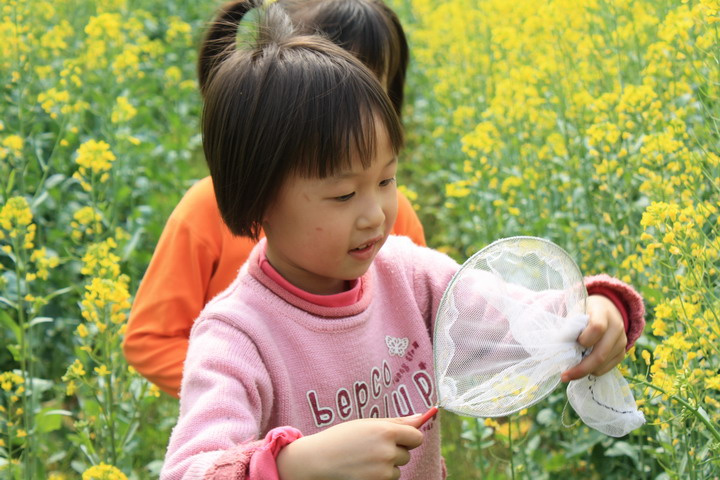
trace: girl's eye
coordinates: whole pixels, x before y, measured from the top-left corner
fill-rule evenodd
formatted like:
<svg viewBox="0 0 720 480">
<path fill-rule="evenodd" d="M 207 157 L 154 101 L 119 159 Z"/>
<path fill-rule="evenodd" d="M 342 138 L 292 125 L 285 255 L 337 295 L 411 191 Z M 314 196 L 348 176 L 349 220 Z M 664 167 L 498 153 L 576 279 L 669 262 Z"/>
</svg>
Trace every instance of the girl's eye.
<svg viewBox="0 0 720 480">
<path fill-rule="evenodd" d="M 349 200 L 355 195 L 355 192 L 350 193 L 345 195 L 334 197 L 334 199 L 340 202 L 344 202 Z"/>
<path fill-rule="evenodd" d="M 387 186 L 395 182 L 395 177 L 393 177 L 381 181 L 380 184 L 381 187 Z"/>
</svg>

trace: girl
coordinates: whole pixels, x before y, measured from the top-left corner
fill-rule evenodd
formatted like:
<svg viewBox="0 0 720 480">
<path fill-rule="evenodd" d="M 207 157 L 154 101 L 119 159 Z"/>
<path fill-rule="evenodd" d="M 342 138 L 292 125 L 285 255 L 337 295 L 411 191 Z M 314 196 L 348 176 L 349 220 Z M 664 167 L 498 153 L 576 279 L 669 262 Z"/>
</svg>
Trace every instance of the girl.
<svg viewBox="0 0 720 480">
<path fill-rule="evenodd" d="M 434 404 L 431 333 L 440 298 L 459 265 L 444 254 L 412 244 L 408 238 L 389 235 L 397 213 L 395 176 L 403 132 L 395 109 L 377 79 L 353 56 L 319 36 L 298 35 L 278 5 L 269 6 L 256 45 L 241 49 L 211 49 L 213 68 L 204 87 L 203 144 L 221 214 L 232 233 L 258 239 L 261 228 L 265 233 L 231 285 L 208 304 L 192 328 L 182 384 L 180 416 L 169 445 L 161 478 L 393 479 L 438 479 L 444 476 L 439 443 L 439 425 L 433 420 L 421 427 L 418 415 Z M 644 326 L 642 301 L 632 288 L 606 276 L 586 279 L 590 294 L 602 289 L 610 297 L 592 294 L 588 301 L 589 324 L 577 340 L 594 351 L 562 376 L 565 381 L 592 373 L 603 374 L 619 363 Z M 228 29 L 222 20 L 210 26 L 209 39 Z"/>
<path fill-rule="evenodd" d="M 192 324 L 206 303 L 230 284 L 256 242 L 248 237 L 234 236 L 222 222 L 215 198 L 212 182 L 208 176 L 195 184 L 182 199 L 171 215 L 156 248 L 151 262 L 134 300 L 124 344 L 124 352 L 127 359 L 139 372 L 166 392 L 177 397 Z M 398 115 L 402 106 L 405 75 L 408 62 L 408 47 L 402 27 L 395 13 L 379 0 L 279 0 L 278 2 L 302 31 L 308 32 L 321 31 L 331 40 L 360 58 L 384 83 Z M 237 21 L 232 22 L 248 8 L 248 4 L 240 2 L 225 9 L 228 19 L 228 30 L 218 29 L 217 38 L 207 39 L 203 56 L 206 61 L 199 64 L 200 85 L 203 90 L 216 53 L 234 42 L 233 32 L 237 32 Z M 423 229 L 409 201 L 398 192 L 398 215 L 392 233 L 409 237 L 419 245 L 425 245 Z"/>
</svg>

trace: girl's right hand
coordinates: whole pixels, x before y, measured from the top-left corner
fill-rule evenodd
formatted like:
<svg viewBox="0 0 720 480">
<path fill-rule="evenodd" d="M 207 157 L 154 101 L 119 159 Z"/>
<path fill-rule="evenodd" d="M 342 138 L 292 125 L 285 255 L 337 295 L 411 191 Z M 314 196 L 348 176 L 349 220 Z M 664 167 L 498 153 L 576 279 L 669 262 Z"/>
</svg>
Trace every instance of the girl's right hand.
<svg viewBox="0 0 720 480">
<path fill-rule="evenodd" d="M 418 428 L 422 420 L 420 414 L 407 417 L 384 419 L 363 419 L 350 421 L 336 425 L 316 434 L 300 438 L 283 448 L 276 459 L 279 475 L 282 480 L 329 480 L 334 479 L 363 480 L 400 479 L 400 471 L 398 467 L 407 464 L 410 460 L 410 450 L 420 446 L 423 440 L 423 434 Z"/>
</svg>

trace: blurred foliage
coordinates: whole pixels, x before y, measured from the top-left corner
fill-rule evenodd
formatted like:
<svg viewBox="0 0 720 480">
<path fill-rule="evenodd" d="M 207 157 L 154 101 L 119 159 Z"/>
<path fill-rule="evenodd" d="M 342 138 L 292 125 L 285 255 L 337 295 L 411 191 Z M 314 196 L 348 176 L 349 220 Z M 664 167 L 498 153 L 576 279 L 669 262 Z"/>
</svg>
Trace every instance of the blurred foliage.
<svg viewBox="0 0 720 480">
<path fill-rule="evenodd" d="M 405 192 L 417 206 L 430 244 L 461 261 L 496 238 L 513 235 L 538 235 L 559 243 L 574 256 L 586 274 L 605 272 L 634 284 L 648 301 L 648 327 L 623 366 L 649 424 L 623 439 L 608 438 L 576 423 L 560 389 L 535 407 L 506 419 L 471 419 L 442 412 L 444 453 L 451 478 L 714 478 L 720 474 L 718 315 L 718 215 L 720 184 L 720 68 L 717 0 L 678 1 L 618 0 L 548 1 L 392 0 L 408 32 L 412 56 L 404 116 L 409 137 L 401 172 Z M 203 25 L 218 2 L 110 0 L 5 0 L 0 13 L 0 339 L 0 470 L 6 478 L 153 478 L 158 474 L 178 403 L 160 393 L 124 363 L 120 348 L 130 303 L 169 213 L 192 181 L 205 175 L 198 126 L 200 103 L 195 77 L 196 50 Z"/>
</svg>

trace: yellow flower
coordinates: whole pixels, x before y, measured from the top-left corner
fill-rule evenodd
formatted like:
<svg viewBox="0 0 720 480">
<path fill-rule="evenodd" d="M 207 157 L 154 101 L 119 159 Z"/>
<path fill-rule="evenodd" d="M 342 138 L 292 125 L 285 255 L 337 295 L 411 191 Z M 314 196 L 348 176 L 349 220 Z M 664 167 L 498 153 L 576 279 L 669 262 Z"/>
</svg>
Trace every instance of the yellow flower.
<svg viewBox="0 0 720 480">
<path fill-rule="evenodd" d="M 23 148 L 24 144 L 22 137 L 15 135 L 9 135 L 2 141 L 2 145 L 7 148 L 16 156 L 20 156 Z"/>
<path fill-rule="evenodd" d="M 136 115 L 137 111 L 133 105 L 128 101 L 127 97 L 121 97 L 117 97 L 116 102 L 111 115 L 111 123 L 123 123 L 127 122 L 132 119 Z"/>
<path fill-rule="evenodd" d="M 0 388 L 7 392 L 11 391 L 15 386 L 20 386 L 24 383 L 24 379 L 19 375 L 13 372 L 4 372 L 0 374 Z"/>
<path fill-rule="evenodd" d="M 31 226 L 33 216 L 26 198 L 17 196 L 9 198 L 4 206 L 0 210 L 0 227 L 9 232 L 20 229 L 24 229 Z"/>
<path fill-rule="evenodd" d="M 175 84 L 179 83 L 182 78 L 182 72 L 179 67 L 175 66 L 170 66 L 165 72 L 165 77 L 168 83 Z"/>
<path fill-rule="evenodd" d="M 99 465 L 93 466 L 84 471 L 82 475 L 82 480 L 127 480 L 127 477 L 120 470 L 113 466 L 101 463 Z"/>
<path fill-rule="evenodd" d="M 49 256 L 46 247 L 42 247 L 34 250 L 30 257 L 30 261 L 34 263 L 36 270 L 34 275 L 46 281 L 49 275 L 49 270 L 56 267 L 59 263 L 58 257 L 54 255 Z"/>
<path fill-rule="evenodd" d="M 50 114 L 51 118 L 57 118 L 58 113 L 67 113 L 67 110 L 64 110 L 70 102 L 70 93 L 66 90 L 58 90 L 55 86 L 39 94 L 37 99 L 42 108 L 45 112 Z"/>
<path fill-rule="evenodd" d="M 87 328 L 85 324 L 81 323 L 82 324 L 79 324 L 76 330 L 78 335 L 82 338 L 83 338 L 87 337 L 89 333 Z"/>
<path fill-rule="evenodd" d="M 152 384 L 151 383 L 149 390 L 149 395 L 154 397 L 158 397 L 159 398 L 161 394 L 159 387 L 156 386 L 158 385 Z"/>
<path fill-rule="evenodd" d="M 95 367 L 94 370 L 98 375 L 103 376 L 109 375 L 111 373 L 105 365 L 104 364 L 99 367 Z"/>
<path fill-rule="evenodd" d="M 187 23 L 183 21 L 178 17 L 173 16 L 169 18 L 169 25 L 166 36 L 168 42 L 172 42 L 178 39 L 182 40 L 184 45 L 189 46 L 191 39 L 190 35 L 191 31 L 191 26 Z"/>
<path fill-rule="evenodd" d="M 675 350 L 686 352 L 694 345 L 692 343 L 687 341 L 684 336 L 681 332 L 677 332 L 670 337 L 671 338 L 666 339 L 664 343 L 669 346 Z"/>
<path fill-rule="evenodd" d="M 108 278 L 121 280 L 119 263 L 121 258 L 112 252 L 118 246 L 113 238 L 109 238 L 104 241 L 90 245 L 82 259 L 83 265 L 81 272 L 84 275 L 91 277 Z"/>
<path fill-rule="evenodd" d="M 469 181 L 461 180 L 456 182 L 445 185 L 446 196 L 450 197 L 459 198 L 465 197 L 471 193 L 471 191 L 468 187 Z"/>
<path fill-rule="evenodd" d="M 708 378 L 705 380 L 705 384 L 708 389 L 711 389 L 720 390 L 720 375 L 716 375 Z"/>
<path fill-rule="evenodd" d="M 116 13 L 103 13 L 101 14 L 90 18 L 90 19 L 84 30 L 87 35 L 92 38 L 107 38 L 112 39 L 120 37 L 120 30 L 122 23 L 122 19 L 120 15 Z"/>
<path fill-rule="evenodd" d="M 642 357 L 646 365 L 650 365 L 651 355 L 649 351 L 647 350 L 643 350 L 641 354 Z"/>
<path fill-rule="evenodd" d="M 77 210 L 73 215 L 73 220 L 70 224 L 73 229 L 72 236 L 75 240 L 80 240 L 85 235 L 91 235 L 103 232 L 102 231 L 103 223 L 103 216 L 101 212 L 88 205 Z"/>
<path fill-rule="evenodd" d="M 106 142 L 102 141 L 89 140 L 81 145 L 77 151 L 76 163 L 80 166 L 82 176 L 85 174 L 85 170 L 89 170 L 93 173 L 102 173 L 110 170 L 112 162 L 117 159 L 110 149 L 110 147 Z"/>
<path fill-rule="evenodd" d="M 86 375 L 86 372 L 82 363 L 79 359 L 75 359 L 73 363 L 69 367 L 66 373 L 63 377 L 63 380 L 66 381 Z"/>
</svg>

